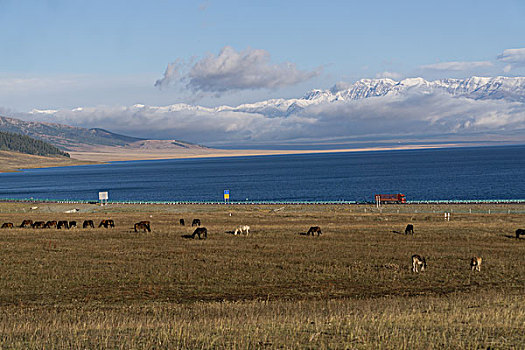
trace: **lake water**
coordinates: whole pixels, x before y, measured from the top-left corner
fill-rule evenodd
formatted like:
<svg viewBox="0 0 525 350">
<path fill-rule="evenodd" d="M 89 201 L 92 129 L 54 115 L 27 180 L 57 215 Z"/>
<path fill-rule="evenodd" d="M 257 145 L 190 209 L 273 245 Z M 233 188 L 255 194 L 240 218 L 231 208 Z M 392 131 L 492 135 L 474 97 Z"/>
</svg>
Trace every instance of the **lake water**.
<svg viewBox="0 0 525 350">
<path fill-rule="evenodd" d="M 178 201 L 221 201 L 224 189 L 229 189 L 231 201 L 253 200 L 327 201 L 335 200 L 374 201 L 374 193 L 405 193 L 408 200 L 466 200 L 525 199 L 525 146 L 509 146 L 505 147 L 491 147 L 344 153 L 195 159 L 119 162 L 110 164 L 26 170 L 22 172 L 0 174 L 0 198 L 26 199 L 87 200 L 97 200 L 99 191 L 107 190 L 111 200 Z"/>
</svg>

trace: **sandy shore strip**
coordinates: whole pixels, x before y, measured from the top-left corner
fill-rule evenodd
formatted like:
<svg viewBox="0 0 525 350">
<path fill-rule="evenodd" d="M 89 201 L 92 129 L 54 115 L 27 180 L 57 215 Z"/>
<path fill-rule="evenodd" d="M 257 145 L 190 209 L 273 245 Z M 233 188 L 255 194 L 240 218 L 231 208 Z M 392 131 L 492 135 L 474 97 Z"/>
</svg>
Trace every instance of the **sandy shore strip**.
<svg viewBox="0 0 525 350">
<path fill-rule="evenodd" d="M 225 150 L 217 149 L 179 150 L 175 151 L 151 150 L 131 150 L 123 148 L 112 147 L 102 148 L 100 150 L 80 151 L 73 151 L 69 152 L 72 158 L 83 161 L 107 162 L 112 161 L 150 160 L 171 159 L 196 158 L 230 157 L 251 156 L 276 155 L 311 154 L 358 152 L 381 151 L 402 150 L 437 149 L 441 148 L 460 147 L 465 146 L 464 144 L 449 143 L 445 144 L 434 144 L 393 146 L 360 148 L 335 149 L 317 150 Z M 469 144 L 469 146 L 477 146 L 475 145 Z"/>
</svg>

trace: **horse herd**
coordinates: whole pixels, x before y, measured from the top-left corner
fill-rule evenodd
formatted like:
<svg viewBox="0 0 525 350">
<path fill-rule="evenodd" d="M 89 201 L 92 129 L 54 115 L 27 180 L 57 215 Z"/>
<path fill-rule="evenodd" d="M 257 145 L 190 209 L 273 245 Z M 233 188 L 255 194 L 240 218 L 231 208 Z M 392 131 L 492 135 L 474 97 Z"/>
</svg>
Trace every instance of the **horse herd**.
<svg viewBox="0 0 525 350">
<path fill-rule="evenodd" d="M 15 227 L 23 228 L 44 229 L 48 228 L 65 229 L 70 229 L 77 228 L 77 222 L 64 220 L 56 221 L 40 221 L 24 220 L 21 224 Z M 184 235 L 181 237 L 194 239 L 198 236 L 198 239 L 207 239 L 208 233 L 206 227 L 200 227 L 201 223 L 201 219 L 193 219 L 191 226 L 198 226 L 191 235 Z M 415 254 L 411 257 L 412 267 L 412 272 L 416 273 L 423 271 L 427 268 L 426 257 Z M 151 232 L 151 225 L 150 221 L 141 221 L 134 224 L 134 231 Z M 229 232 L 235 235 L 239 235 L 243 234 L 248 236 L 250 231 L 250 226 L 246 225 L 241 225 Z M 482 258 L 476 256 L 471 258 L 470 265 L 472 271 L 481 271 Z M 305 233 L 300 233 L 303 235 L 321 236 L 323 230 L 318 226 L 313 226 Z M 99 222 L 98 228 L 115 228 L 114 220 L 110 219 L 104 219 Z M 82 224 L 82 228 L 95 228 L 93 220 L 84 220 Z M 408 224 L 405 229 L 404 234 L 414 234 L 414 225 Z M 14 224 L 10 222 L 2 223 L 1 229 L 14 228 Z M 517 229 L 515 233 L 516 239 L 525 234 L 525 229 Z M 180 226 L 185 226 L 185 220 L 181 218 L 179 221 Z M 399 233 L 397 230 L 392 232 Z"/>
<path fill-rule="evenodd" d="M 10 222 L 3 223 L 1 227 L 2 229 L 7 228 L 13 228 L 17 227 L 22 228 L 45 229 L 55 228 L 56 229 L 73 229 L 79 227 L 77 221 L 73 221 L 61 220 L 57 221 L 53 220 L 49 221 L 43 221 L 23 220 L 21 224 L 17 226 Z M 97 227 L 102 227 L 106 228 L 115 226 L 114 221 L 110 219 L 103 219 Z M 82 228 L 95 228 L 93 220 L 84 220 L 82 224 Z"/>
</svg>

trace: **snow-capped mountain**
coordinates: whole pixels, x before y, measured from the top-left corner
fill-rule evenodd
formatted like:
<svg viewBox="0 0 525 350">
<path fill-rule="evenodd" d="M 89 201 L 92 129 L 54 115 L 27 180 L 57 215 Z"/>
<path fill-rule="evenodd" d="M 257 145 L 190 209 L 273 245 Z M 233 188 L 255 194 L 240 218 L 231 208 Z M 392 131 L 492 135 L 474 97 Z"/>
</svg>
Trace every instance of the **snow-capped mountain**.
<svg viewBox="0 0 525 350">
<path fill-rule="evenodd" d="M 142 109 L 146 108 L 160 112 L 180 112 L 187 111 L 215 113 L 226 112 L 257 113 L 269 117 L 282 117 L 296 113 L 309 106 L 340 101 L 349 101 L 388 96 L 415 94 L 447 94 L 457 97 L 462 97 L 479 100 L 489 100 L 501 99 L 512 102 L 525 102 L 525 77 L 474 77 L 466 79 L 447 79 L 428 81 L 422 78 L 409 78 L 399 81 L 386 78 L 382 79 L 363 79 L 344 89 L 335 87 L 327 90 L 313 90 L 305 94 L 302 98 L 290 99 L 272 99 L 249 104 L 244 104 L 237 106 L 222 106 L 211 108 L 181 103 L 162 107 L 158 107 L 139 105 L 133 105 L 131 109 Z"/>
</svg>

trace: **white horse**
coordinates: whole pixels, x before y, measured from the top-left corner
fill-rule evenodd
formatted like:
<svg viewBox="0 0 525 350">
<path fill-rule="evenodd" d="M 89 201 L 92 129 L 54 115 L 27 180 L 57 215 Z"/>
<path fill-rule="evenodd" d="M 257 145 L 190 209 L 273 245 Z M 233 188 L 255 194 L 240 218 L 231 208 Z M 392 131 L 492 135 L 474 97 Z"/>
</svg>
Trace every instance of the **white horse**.
<svg viewBox="0 0 525 350">
<path fill-rule="evenodd" d="M 234 235 L 242 234 L 249 235 L 250 226 L 246 225 L 239 225 L 234 231 Z"/>
</svg>

